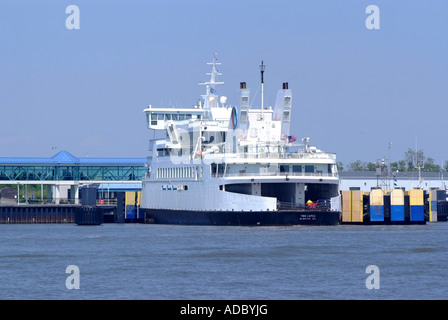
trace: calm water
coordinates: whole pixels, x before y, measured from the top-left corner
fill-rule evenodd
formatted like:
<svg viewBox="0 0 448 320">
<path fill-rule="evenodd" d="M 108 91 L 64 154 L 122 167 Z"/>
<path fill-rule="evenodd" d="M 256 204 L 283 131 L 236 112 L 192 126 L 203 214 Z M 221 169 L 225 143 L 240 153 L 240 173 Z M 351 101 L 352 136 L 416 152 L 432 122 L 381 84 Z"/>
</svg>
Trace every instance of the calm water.
<svg viewBox="0 0 448 320">
<path fill-rule="evenodd" d="M 0 299 L 245 299 L 448 299 L 448 222 L 421 226 L 344 226 L 322 227 L 222 227 L 109 224 L 97 226 L 56 225 L 0 225 Z M 380 273 L 380 289 L 367 290 L 366 285 L 366 268 L 369 264 L 378 266 Z M 78 266 L 80 273 L 80 290 L 68 290 L 65 285 L 68 275 L 65 268 L 70 265 Z"/>
</svg>

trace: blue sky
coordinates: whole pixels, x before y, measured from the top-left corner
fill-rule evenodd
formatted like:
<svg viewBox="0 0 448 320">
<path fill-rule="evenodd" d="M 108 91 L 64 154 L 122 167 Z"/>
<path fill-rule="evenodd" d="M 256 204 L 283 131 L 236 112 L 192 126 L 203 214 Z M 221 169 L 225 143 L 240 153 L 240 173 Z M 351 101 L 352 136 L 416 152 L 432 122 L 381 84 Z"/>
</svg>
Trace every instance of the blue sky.
<svg viewBox="0 0 448 320">
<path fill-rule="evenodd" d="M 150 104 L 154 106 L 193 106 L 205 89 L 197 83 L 207 80 L 208 65 L 216 51 L 221 64 L 219 70 L 224 74 L 218 79 L 225 82 L 218 90 L 232 103 L 240 82 L 245 81 L 252 92 L 254 104 L 259 104 L 260 95 L 254 96 L 259 87 L 259 65 L 262 59 L 266 65 L 265 78 L 265 103 L 272 106 L 283 81 L 294 91 L 291 132 L 299 138 L 310 137 L 311 143 L 328 152 L 335 152 L 339 160 L 346 164 L 356 160 L 375 161 L 389 154 L 388 145 L 392 143 L 390 155 L 393 162 L 402 159 L 405 151 L 416 146 L 440 164 L 442 160 L 448 160 L 448 151 L 446 147 L 448 50 L 448 2 L 442 0 L 420 1 L 349 0 L 333 1 L 240 0 L 212 1 L 199 0 L 129 1 L 43 1 L 21 1 L 3 0 L 0 4 L 0 156 L 50 156 L 63 148 L 79 157 L 146 157 L 150 131 L 146 129 L 143 109 Z M 368 30 L 365 25 L 367 5 L 378 5 L 380 12 L 380 30 Z M 76 4 L 80 10 L 80 30 L 67 30 L 65 8 Z"/>
</svg>

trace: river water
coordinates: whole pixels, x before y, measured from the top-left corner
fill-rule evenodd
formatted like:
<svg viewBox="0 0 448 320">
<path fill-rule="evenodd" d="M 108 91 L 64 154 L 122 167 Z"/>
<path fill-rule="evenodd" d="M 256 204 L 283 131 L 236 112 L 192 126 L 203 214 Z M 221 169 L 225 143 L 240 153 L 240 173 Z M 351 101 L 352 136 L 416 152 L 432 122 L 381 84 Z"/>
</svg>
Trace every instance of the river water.
<svg viewBox="0 0 448 320">
<path fill-rule="evenodd" d="M 104 224 L 100 226 L 79 226 L 72 224 L 31 224 L 0 225 L 0 299 L 111 299 L 188 300 L 192 299 L 255 300 L 352 299 L 448 299 L 447 267 L 448 259 L 448 222 L 409 226 L 351 226 L 311 227 L 305 226 L 283 227 L 233 227 L 124 224 Z M 76 272 L 66 269 L 75 265 Z M 68 289 L 76 284 L 80 289 Z"/>
</svg>

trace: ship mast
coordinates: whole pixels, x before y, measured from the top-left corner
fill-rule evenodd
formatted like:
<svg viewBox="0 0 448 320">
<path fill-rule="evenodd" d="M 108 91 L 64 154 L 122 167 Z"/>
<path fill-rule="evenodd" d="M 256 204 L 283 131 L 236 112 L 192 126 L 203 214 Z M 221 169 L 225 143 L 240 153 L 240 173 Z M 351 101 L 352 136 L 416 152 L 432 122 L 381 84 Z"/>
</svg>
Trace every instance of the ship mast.
<svg viewBox="0 0 448 320">
<path fill-rule="evenodd" d="M 264 76 L 265 66 L 262 60 L 260 67 L 261 77 L 261 109 L 263 113 L 264 105 Z"/>
<path fill-rule="evenodd" d="M 210 107 L 210 102 L 217 99 L 217 95 L 215 93 L 215 85 L 225 84 L 223 83 L 225 82 L 216 82 L 216 76 L 221 75 L 223 74 L 217 71 L 216 66 L 222 64 L 217 62 L 217 55 L 215 52 L 212 63 L 207 63 L 207 64 L 212 66 L 212 70 L 211 73 L 207 73 L 205 74 L 210 75 L 210 81 L 202 83 L 198 83 L 201 85 L 205 85 L 206 87 L 206 94 L 201 96 L 204 98 L 204 109 L 209 109 Z"/>
</svg>

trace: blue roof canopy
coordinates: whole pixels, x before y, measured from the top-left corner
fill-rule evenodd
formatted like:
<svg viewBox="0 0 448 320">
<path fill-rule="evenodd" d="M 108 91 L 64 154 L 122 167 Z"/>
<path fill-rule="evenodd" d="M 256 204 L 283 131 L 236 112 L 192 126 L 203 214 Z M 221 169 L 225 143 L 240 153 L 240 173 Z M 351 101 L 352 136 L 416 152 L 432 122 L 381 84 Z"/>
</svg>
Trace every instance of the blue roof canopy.
<svg viewBox="0 0 448 320">
<path fill-rule="evenodd" d="M 56 164 L 79 164 L 80 160 L 68 152 L 64 150 L 61 150 L 60 152 L 55 155 L 51 158 L 54 162 Z"/>
<path fill-rule="evenodd" d="M 0 165 L 85 165 L 89 166 L 100 165 L 105 166 L 110 165 L 114 165 L 143 166 L 147 160 L 144 158 L 78 158 L 74 156 L 65 150 L 62 150 L 50 158 L 17 157 L 0 157 Z"/>
</svg>

